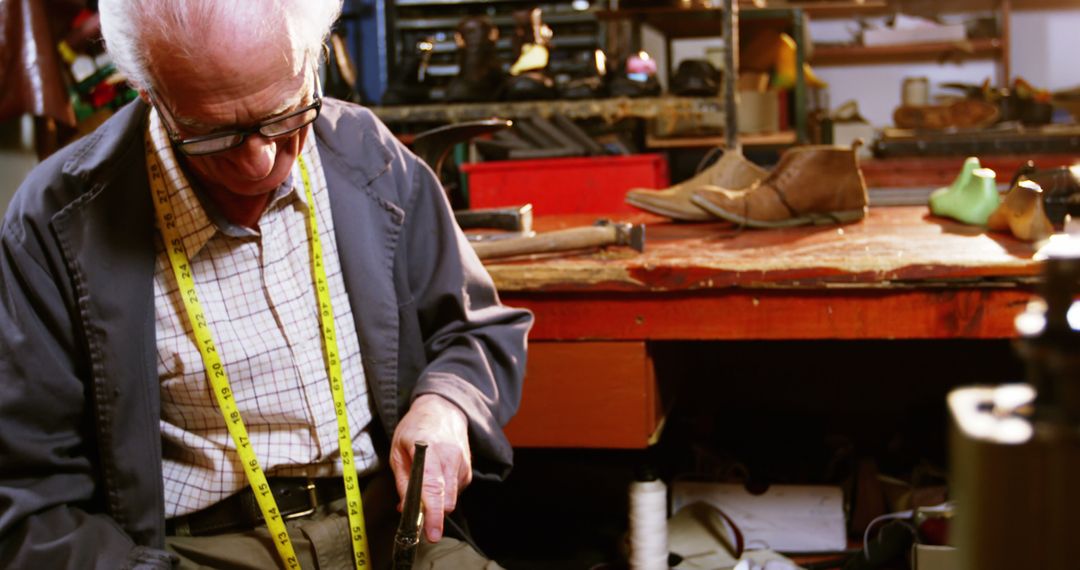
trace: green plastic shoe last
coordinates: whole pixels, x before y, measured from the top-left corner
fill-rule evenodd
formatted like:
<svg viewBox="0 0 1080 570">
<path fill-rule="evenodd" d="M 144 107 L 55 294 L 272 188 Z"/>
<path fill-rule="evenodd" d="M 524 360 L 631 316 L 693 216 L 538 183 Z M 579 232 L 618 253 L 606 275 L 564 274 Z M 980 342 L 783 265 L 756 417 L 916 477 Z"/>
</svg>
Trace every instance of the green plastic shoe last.
<svg viewBox="0 0 1080 570">
<path fill-rule="evenodd" d="M 960 173 L 950 186 L 940 188 L 932 193 L 929 200 L 930 210 L 936 216 L 952 218 L 969 225 L 985 226 L 988 218 L 1000 203 L 1000 197 L 996 187 L 996 175 L 993 170 L 981 168 L 978 158 L 971 157 L 966 160 Z"/>
</svg>

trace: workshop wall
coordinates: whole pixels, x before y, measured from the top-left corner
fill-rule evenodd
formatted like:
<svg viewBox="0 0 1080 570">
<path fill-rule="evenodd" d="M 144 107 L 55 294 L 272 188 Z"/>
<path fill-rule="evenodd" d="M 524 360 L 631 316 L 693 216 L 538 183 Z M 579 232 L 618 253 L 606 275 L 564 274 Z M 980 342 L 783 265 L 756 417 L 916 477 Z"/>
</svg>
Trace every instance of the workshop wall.
<svg viewBox="0 0 1080 570">
<path fill-rule="evenodd" d="M 996 84 L 998 73 L 998 61 L 986 59 L 965 61 L 960 63 L 912 63 L 830 66 L 815 66 L 815 72 L 830 85 L 830 100 L 833 107 L 850 99 L 856 100 L 864 117 L 876 127 L 891 125 L 893 111 L 900 103 L 902 78 L 912 76 L 926 76 L 931 84 L 931 96 L 945 92 L 936 86 L 943 82 L 980 83 L 989 76 Z M 1080 66 L 1075 61 L 1075 54 L 1080 52 L 1080 9 L 1064 10 L 1014 11 L 1011 16 L 1011 36 L 1010 49 L 1012 78 L 1020 76 L 1036 86 L 1054 90 L 1080 86 Z M 851 22 L 824 20 L 810 23 L 810 33 L 816 41 L 837 41 L 850 35 L 845 26 L 853 26 Z"/>
</svg>

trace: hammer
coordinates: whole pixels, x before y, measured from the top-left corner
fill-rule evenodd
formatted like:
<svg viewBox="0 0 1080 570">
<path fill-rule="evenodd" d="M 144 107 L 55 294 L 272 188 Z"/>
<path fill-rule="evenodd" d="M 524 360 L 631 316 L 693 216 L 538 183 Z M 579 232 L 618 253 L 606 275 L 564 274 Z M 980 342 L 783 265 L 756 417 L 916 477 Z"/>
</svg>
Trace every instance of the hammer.
<svg viewBox="0 0 1080 570">
<path fill-rule="evenodd" d="M 489 259 L 541 253 L 551 253 L 614 245 L 623 245 L 631 247 L 640 252 L 644 251 L 644 238 L 645 228 L 643 224 L 615 223 L 608 220 L 598 220 L 595 225 L 540 233 L 531 236 L 472 243 L 473 247 L 481 259 Z"/>
</svg>

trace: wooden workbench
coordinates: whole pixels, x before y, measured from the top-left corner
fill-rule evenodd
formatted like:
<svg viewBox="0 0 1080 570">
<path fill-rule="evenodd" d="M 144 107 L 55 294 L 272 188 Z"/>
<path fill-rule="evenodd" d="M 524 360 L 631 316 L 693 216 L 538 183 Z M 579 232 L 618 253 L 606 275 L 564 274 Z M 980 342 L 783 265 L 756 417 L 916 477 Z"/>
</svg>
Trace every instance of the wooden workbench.
<svg viewBox="0 0 1080 570">
<path fill-rule="evenodd" d="M 928 215 L 926 207 L 873 208 L 864 222 L 849 225 L 742 231 L 727 224 L 677 224 L 644 213 L 619 219 L 647 223 L 645 253 L 624 248 L 487 263 L 505 303 L 530 309 L 535 312 L 522 410 L 507 429 L 515 446 L 644 448 L 663 420 L 648 343 L 659 340 L 1007 338 L 1013 336 L 1013 319 L 1031 297 L 1039 270 L 1032 246 L 1010 237 Z M 540 218 L 536 228 L 541 231 L 591 223 L 596 215 Z"/>
</svg>

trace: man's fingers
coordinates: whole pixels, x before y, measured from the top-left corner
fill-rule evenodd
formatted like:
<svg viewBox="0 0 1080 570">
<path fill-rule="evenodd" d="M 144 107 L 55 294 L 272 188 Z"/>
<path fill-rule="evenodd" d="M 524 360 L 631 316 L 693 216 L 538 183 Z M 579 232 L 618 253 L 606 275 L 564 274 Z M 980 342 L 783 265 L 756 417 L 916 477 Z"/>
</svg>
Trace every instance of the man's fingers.
<svg viewBox="0 0 1080 570">
<path fill-rule="evenodd" d="M 454 511 L 456 507 L 456 502 L 459 490 L 456 479 L 449 477 L 447 479 L 446 491 L 443 498 L 443 504 L 444 514 L 448 515 Z"/>
<path fill-rule="evenodd" d="M 441 473 L 436 472 L 430 473 L 425 473 L 425 478 L 422 490 L 424 518 L 424 529 L 429 542 L 436 542 L 441 539 L 443 530 L 443 519 L 446 512 L 444 508 L 446 493 L 445 480 Z"/>
<path fill-rule="evenodd" d="M 447 469 L 447 471 L 453 473 L 453 476 L 447 475 L 447 491 L 445 505 L 446 513 L 452 513 L 456 508 L 457 499 L 462 491 L 471 483 L 472 473 L 470 466 L 464 462 L 458 462 L 455 467 Z"/>
<path fill-rule="evenodd" d="M 444 511 L 447 515 L 455 510 L 458 496 L 471 479 L 471 469 L 460 460 L 460 453 L 456 449 L 451 449 L 442 456 L 438 467 L 445 482 L 444 491 Z"/>
<path fill-rule="evenodd" d="M 390 465 L 398 494 L 397 509 L 402 510 L 404 498 L 406 494 L 411 467 L 411 454 L 406 453 L 395 449 L 391 454 Z"/>
<path fill-rule="evenodd" d="M 408 471 L 405 471 L 403 476 L 399 473 L 395 471 L 394 475 L 395 485 L 397 489 L 399 498 L 397 502 L 397 508 L 400 512 L 403 508 L 404 497 L 406 496 L 408 485 Z"/>
</svg>

